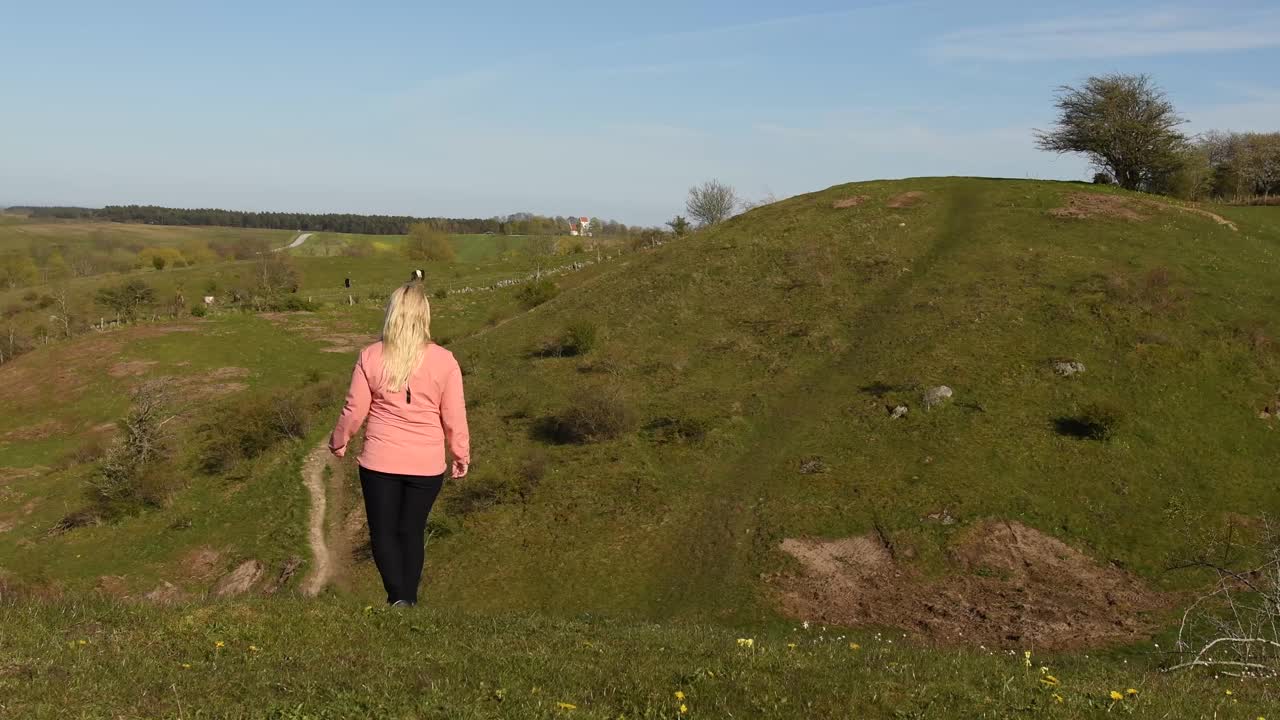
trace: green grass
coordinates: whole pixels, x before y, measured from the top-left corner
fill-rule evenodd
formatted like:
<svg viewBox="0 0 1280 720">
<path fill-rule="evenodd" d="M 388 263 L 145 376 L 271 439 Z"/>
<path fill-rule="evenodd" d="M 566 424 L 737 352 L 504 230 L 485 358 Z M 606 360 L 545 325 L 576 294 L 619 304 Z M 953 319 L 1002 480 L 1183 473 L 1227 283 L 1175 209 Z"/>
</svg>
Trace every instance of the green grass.
<svg viewBox="0 0 1280 720">
<path fill-rule="evenodd" d="M 1153 672 L 1156 658 L 1145 651 L 1090 658 L 1033 656 L 1029 667 L 1021 654 L 923 648 L 906 643 L 900 635 L 792 628 L 765 631 L 719 627 L 640 624 L 593 616 L 564 620 L 526 614 L 487 616 L 421 609 L 400 613 L 345 602 L 277 600 L 157 608 L 96 602 L 35 605 L 0 604 L 0 626 L 6 627 L 0 670 L 0 693 L 7 716 L 28 718 L 193 717 L 322 719 L 355 717 L 494 718 L 858 717 L 1089 718 L 1109 717 L 1254 719 L 1271 713 L 1279 698 L 1273 685 Z M 1110 692 L 1139 691 L 1116 702 Z M 1061 683 L 1054 688 L 1040 681 L 1048 674 Z M 739 637 L 753 640 L 751 648 L 739 646 Z"/>
<path fill-rule="evenodd" d="M 223 240 L 233 240 L 243 237 L 262 238 L 274 245 L 285 245 L 296 233 L 286 230 L 279 230 L 194 226 L 163 226 L 76 220 L 36 219 L 5 215 L 0 223 L 0 251 L 13 248 L 27 248 L 36 243 L 69 247 L 89 243 L 99 237 L 125 245 L 138 245 L 144 247 L 176 247 L 187 241 L 199 240 L 211 243 Z"/>
<path fill-rule="evenodd" d="M 702 669 L 712 669 L 690 706 L 706 716 L 947 716 L 1098 716 L 1130 710 L 1142 717 L 1258 717 L 1272 690 L 1248 685 L 1229 697 L 1210 680 L 1152 675 L 1153 659 L 1131 652 L 1052 657 L 1070 692 L 1053 708 L 1017 658 L 915 647 L 865 665 L 849 661 L 847 643 L 784 653 L 793 622 L 781 615 L 770 578 L 797 568 L 778 548 L 781 539 L 887 533 L 913 572 L 942 580 L 955 571 L 948 548 L 965 529 L 990 518 L 1018 521 L 1136 575 L 1157 590 L 1193 590 L 1204 578 L 1164 568 L 1209 546 L 1233 522 L 1279 511 L 1277 426 L 1256 416 L 1280 386 L 1280 212 L 1273 208 L 1218 208 L 1239 230 L 1116 190 L 1066 183 L 932 178 L 839 186 L 753 210 L 709 231 L 559 278 L 560 296 L 527 312 L 517 308 L 514 289 L 433 299 L 436 337 L 446 338 L 465 369 L 475 465 L 468 481 L 449 484 L 434 514 L 427 569 L 434 612 L 409 619 L 357 612 L 379 596 L 371 562 L 352 562 L 334 599 L 300 607 L 284 601 L 162 609 L 17 607 L 39 631 L 22 642 L 35 666 L 58 663 L 83 613 L 108 618 L 110 644 L 52 704 L 137 708 L 129 687 L 152 687 L 145 700 L 173 715 L 171 686 L 187 689 L 186 706 L 234 716 L 212 692 L 211 650 L 193 656 L 201 673 L 179 674 L 181 659 L 221 632 L 242 645 L 267 637 L 270 676 L 244 662 L 229 670 L 246 716 L 319 717 L 369 713 L 448 717 L 559 714 L 554 701 L 574 702 L 580 716 L 670 716 L 667 695 Z M 9 480 L 0 489 L 0 521 L 21 520 L 0 546 L 0 564 L 24 580 L 81 591 L 106 573 L 124 575 L 135 592 L 169 579 L 198 594 L 209 585 L 182 577 L 177 559 L 194 546 L 224 547 L 226 558 L 305 556 L 298 462 L 309 443 L 285 446 L 228 477 L 192 482 L 168 506 L 120 523 L 44 538 L 43 529 L 75 504 L 86 468 L 74 466 Z M 80 429 L 120 414 L 127 384 L 103 374 L 122 358 L 157 361 L 154 371 L 199 376 L 224 365 L 249 368 L 247 392 L 287 386 L 308 369 L 343 384 L 352 354 L 319 352 L 333 336 L 369 337 L 380 325 L 380 302 L 366 299 L 404 279 L 408 265 L 388 254 L 362 259 L 299 256 L 305 294 L 329 303 L 320 313 L 281 316 L 217 315 L 194 333 L 123 335 L 120 346 L 91 349 L 94 338 L 49 346 L 0 370 L 0 385 L 25 372 L 39 390 L 0 421 L 0 435 L 51 420 Z M 543 427 L 571 401 L 603 389 L 619 392 L 639 419 L 638 428 L 606 443 L 550 445 Z M 529 272 L 528 259 L 497 256 L 427 270 L 432 287 L 480 284 Z M 73 444 L 69 437 L 0 444 L 0 470 L 50 465 Z M 1143 220 L 1050 215 L 1077 191 L 1133 203 Z M 541 351 L 577 323 L 600 329 L 588 354 L 556 358 Z M 1104 442 L 1063 433 L 1096 407 L 1114 407 L 1114 430 Z M 80 366 L 91 387 L 68 397 L 47 368 Z M 194 286 L 216 271 L 228 283 L 245 265 L 163 273 Z M 731 640 L 749 632 L 769 650 L 745 664 Z M 926 413 L 922 391 L 943 383 L 956 391 L 953 400 Z M 1141 701 L 1110 707 L 1106 691 L 1140 686 Z M 1050 366 L 1059 357 L 1082 361 L 1085 374 L 1058 378 Z M 522 481 L 522 465 L 544 456 L 546 470 L 537 483 Z M 360 497 L 351 467 L 340 480 L 347 508 Z M 910 189 L 924 194 L 914 207 L 892 208 L 888 201 Z M 798 464 L 817 455 L 827 472 L 801 475 Z M 575 641 L 585 634 L 602 652 L 578 657 Z M 383 672 L 380 664 L 426 667 L 423 674 Z M 887 406 L 909 404 L 908 417 L 890 421 Z M 946 509 L 954 526 L 930 523 L 925 516 Z M 859 206 L 836 210 L 834 201 L 867 195 Z M 663 433 L 672 426 L 698 430 L 685 440 Z M 131 668 L 117 678 L 102 671 L 113 662 Z M 467 492 L 488 500 L 468 509 Z M 504 703 L 484 699 L 503 687 Z"/>
</svg>

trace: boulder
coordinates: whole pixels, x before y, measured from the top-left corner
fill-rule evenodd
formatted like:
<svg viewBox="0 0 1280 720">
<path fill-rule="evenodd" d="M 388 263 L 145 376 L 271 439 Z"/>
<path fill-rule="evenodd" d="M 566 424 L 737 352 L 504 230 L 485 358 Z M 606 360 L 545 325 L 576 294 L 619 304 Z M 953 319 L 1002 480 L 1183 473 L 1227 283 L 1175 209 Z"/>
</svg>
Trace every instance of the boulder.
<svg viewBox="0 0 1280 720">
<path fill-rule="evenodd" d="M 1068 377 L 1085 372 L 1086 368 L 1084 364 L 1078 361 L 1070 360 L 1061 360 L 1053 362 L 1052 366 L 1055 373 L 1063 377 Z"/>
<path fill-rule="evenodd" d="M 218 581 L 212 590 L 212 594 L 216 597 L 237 596 L 249 591 L 263 576 L 265 569 L 262 563 L 256 560 L 247 560 L 225 575 Z"/>
<path fill-rule="evenodd" d="M 899 405 L 890 409 L 890 419 L 899 419 L 907 415 L 909 408 L 905 405 Z"/>
<path fill-rule="evenodd" d="M 943 385 L 930 388 L 924 393 L 923 401 L 926 409 L 931 409 L 943 403 L 951 398 L 954 394 L 952 389 L 947 386 Z"/>
</svg>

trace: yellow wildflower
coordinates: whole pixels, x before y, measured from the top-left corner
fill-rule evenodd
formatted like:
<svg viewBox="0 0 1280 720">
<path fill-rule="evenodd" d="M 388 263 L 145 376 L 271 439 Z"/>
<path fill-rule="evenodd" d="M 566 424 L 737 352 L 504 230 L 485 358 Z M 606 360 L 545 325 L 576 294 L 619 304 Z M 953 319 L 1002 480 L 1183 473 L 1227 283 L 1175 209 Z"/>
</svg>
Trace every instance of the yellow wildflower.
<svg viewBox="0 0 1280 720">
<path fill-rule="evenodd" d="M 1032 666 L 1031 657 L 1032 659 L 1032 652 L 1029 650 L 1024 652 L 1024 658 L 1025 666 L 1029 668 Z"/>
<path fill-rule="evenodd" d="M 560 709 L 565 710 L 573 710 L 577 709 L 577 706 L 573 704 L 564 702 L 558 702 L 557 705 Z"/>
<path fill-rule="evenodd" d="M 1064 699 L 1059 693 L 1055 693 L 1051 696 L 1055 703 L 1060 704 L 1064 704 Z"/>
<path fill-rule="evenodd" d="M 1134 688 L 1128 688 L 1126 691 L 1126 695 L 1131 696 L 1137 696 L 1140 692 Z"/>
<path fill-rule="evenodd" d="M 1110 698 L 1114 701 L 1119 701 L 1123 700 L 1123 695 L 1117 691 L 1110 691 Z"/>
<path fill-rule="evenodd" d="M 686 705 L 682 703 L 680 706 L 679 710 L 680 714 L 686 714 L 688 710 L 687 706 Z"/>
<path fill-rule="evenodd" d="M 686 696 L 682 691 L 677 691 L 673 694 L 677 700 L 683 701 Z"/>
<path fill-rule="evenodd" d="M 215 648 L 217 649 L 221 649 L 225 647 L 225 643 L 222 641 L 216 641 L 215 644 Z"/>
<path fill-rule="evenodd" d="M 740 638 L 736 641 L 739 647 L 754 648 L 754 638 Z"/>
<path fill-rule="evenodd" d="M 188 663 L 183 663 L 182 662 L 181 667 L 185 669 L 190 669 L 191 665 Z"/>
<path fill-rule="evenodd" d="M 860 644 L 851 642 L 849 645 L 850 649 L 855 651 L 860 649 Z"/>
<path fill-rule="evenodd" d="M 257 652 L 261 649 L 254 645 L 251 645 L 247 648 L 252 652 Z"/>
<path fill-rule="evenodd" d="M 1046 675 L 1040 679 L 1040 682 L 1048 686 L 1053 687 L 1059 685 L 1059 680 L 1055 676 L 1051 675 Z"/>
<path fill-rule="evenodd" d="M 1229 696 L 1232 695 L 1233 695 L 1233 691 L 1228 689 L 1229 690 L 1225 690 L 1225 694 Z"/>
<path fill-rule="evenodd" d="M 793 650 L 797 648 L 797 644 L 795 643 L 788 643 L 787 646 L 789 649 Z"/>
</svg>

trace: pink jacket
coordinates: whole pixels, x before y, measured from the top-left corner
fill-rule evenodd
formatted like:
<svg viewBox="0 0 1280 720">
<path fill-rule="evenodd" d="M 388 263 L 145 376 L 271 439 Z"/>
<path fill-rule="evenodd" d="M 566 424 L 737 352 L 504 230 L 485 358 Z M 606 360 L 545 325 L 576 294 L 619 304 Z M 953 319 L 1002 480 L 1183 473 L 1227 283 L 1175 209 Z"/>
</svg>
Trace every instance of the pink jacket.
<svg viewBox="0 0 1280 720">
<path fill-rule="evenodd" d="M 384 392 L 382 378 L 382 342 L 365 347 L 356 363 L 343 411 L 330 437 L 329 448 L 341 456 L 367 416 L 368 422 L 363 451 L 358 460 L 361 466 L 373 471 L 411 475 L 437 475 L 446 471 L 445 442 L 455 459 L 470 464 L 469 437 L 460 367 L 451 352 L 435 344 L 428 345 L 418 368 L 411 376 L 406 388 L 396 392 Z"/>
</svg>

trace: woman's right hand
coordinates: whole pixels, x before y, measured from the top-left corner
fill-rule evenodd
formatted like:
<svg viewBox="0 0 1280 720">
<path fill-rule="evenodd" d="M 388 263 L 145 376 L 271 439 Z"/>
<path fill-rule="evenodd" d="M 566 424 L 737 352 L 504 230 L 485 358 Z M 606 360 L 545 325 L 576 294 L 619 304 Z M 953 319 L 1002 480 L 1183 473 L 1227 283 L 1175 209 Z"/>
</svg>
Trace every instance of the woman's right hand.
<svg viewBox="0 0 1280 720">
<path fill-rule="evenodd" d="M 343 447 L 337 448 L 330 447 L 329 449 L 332 455 L 338 458 L 343 458 L 345 455 L 346 448 L 344 445 Z"/>
<path fill-rule="evenodd" d="M 469 468 L 469 464 L 458 460 L 454 460 L 452 470 L 451 477 L 454 479 L 459 479 L 466 476 Z"/>
</svg>

